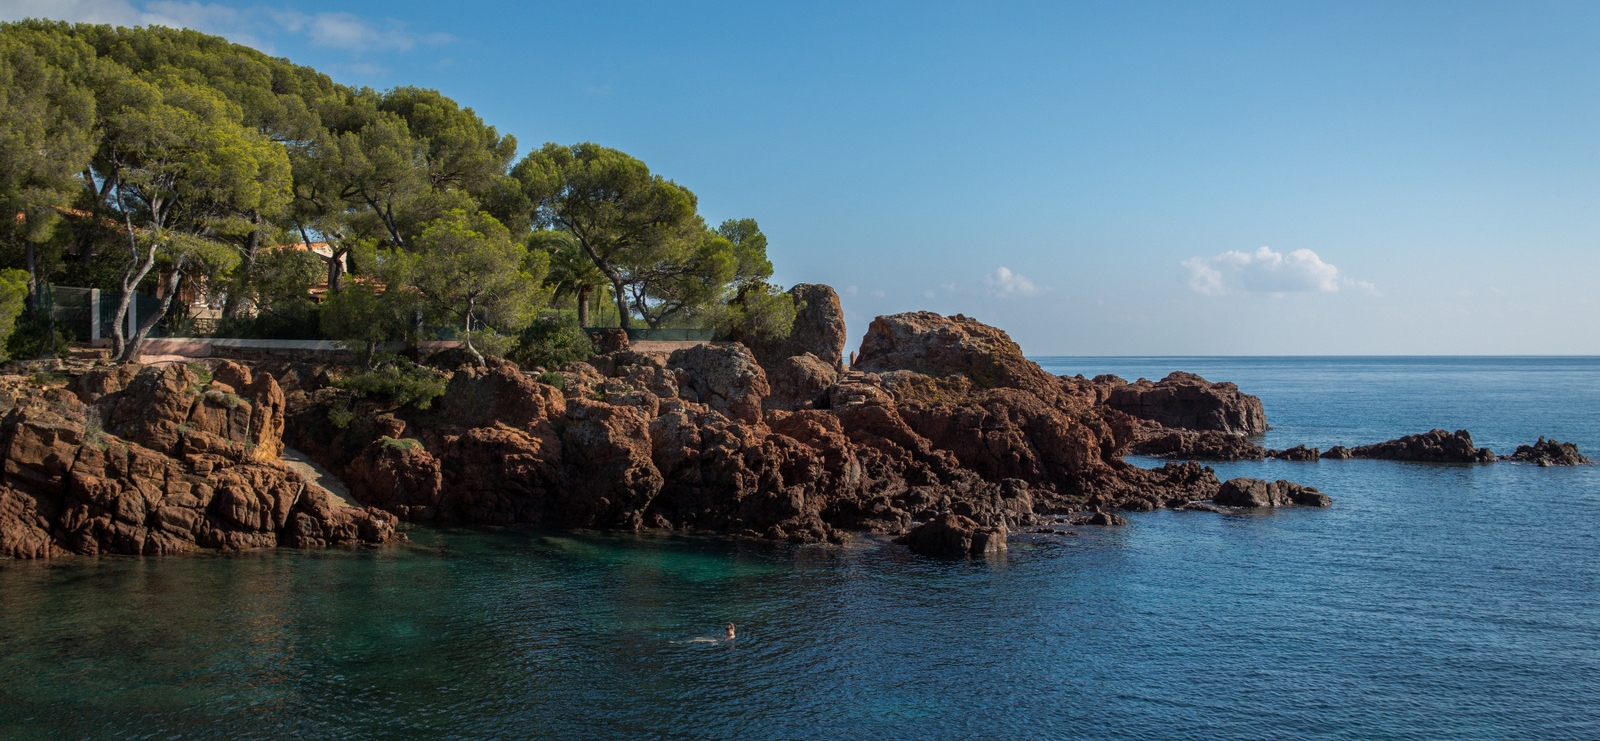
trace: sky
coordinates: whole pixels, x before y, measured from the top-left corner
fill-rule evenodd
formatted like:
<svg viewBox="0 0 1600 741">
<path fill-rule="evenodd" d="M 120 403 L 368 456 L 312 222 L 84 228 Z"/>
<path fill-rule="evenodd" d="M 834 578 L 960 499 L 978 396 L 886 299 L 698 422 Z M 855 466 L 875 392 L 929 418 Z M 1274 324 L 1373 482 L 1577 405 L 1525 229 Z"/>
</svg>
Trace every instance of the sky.
<svg viewBox="0 0 1600 741">
<path fill-rule="evenodd" d="M 754 217 L 768 235 L 778 283 L 827 283 L 840 291 L 854 346 L 873 316 L 915 310 L 962 313 L 1007 330 L 1029 355 L 1600 354 L 1600 4 L 1551 2 L 911 3 L 352 2 L 188 2 L 128 0 L 0 0 L 0 20 L 36 17 L 127 25 L 159 24 L 205 30 L 327 72 L 340 82 L 382 89 L 405 84 L 438 88 L 529 148 L 588 140 L 626 151 L 695 193 L 707 221 Z"/>
</svg>

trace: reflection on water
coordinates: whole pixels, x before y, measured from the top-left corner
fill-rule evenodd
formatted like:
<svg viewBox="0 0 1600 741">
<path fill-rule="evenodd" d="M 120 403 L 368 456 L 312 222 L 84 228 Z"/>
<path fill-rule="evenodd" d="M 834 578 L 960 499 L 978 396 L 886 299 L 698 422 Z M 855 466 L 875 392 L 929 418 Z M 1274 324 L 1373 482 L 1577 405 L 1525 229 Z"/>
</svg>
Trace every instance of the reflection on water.
<svg viewBox="0 0 1600 741">
<path fill-rule="evenodd" d="M 870 538 L 843 547 L 529 530 L 413 530 L 410 545 L 372 549 L 0 563 L 0 738 L 318 739 L 591 737 L 818 738 L 1219 738 L 1600 738 L 1600 471 L 1515 465 L 1436 466 L 1357 461 L 1300 464 L 1269 461 L 1219 465 L 1219 474 L 1293 478 L 1332 494 L 1334 507 L 1236 516 L 1164 512 L 1131 515 L 1129 527 L 1015 538 L 1005 559 L 937 562 Z M 1328 438 L 1375 431 L 1394 405 L 1431 404 L 1442 419 L 1502 408 L 1504 436 L 1545 423 L 1590 449 L 1597 435 L 1589 390 L 1569 393 L 1579 411 L 1547 407 L 1534 383 L 1509 384 L 1500 398 L 1418 400 L 1407 379 L 1338 369 L 1263 365 L 1251 369 L 1272 416 Z M 1365 389 L 1364 431 L 1306 408 L 1294 374 L 1308 374 L 1347 404 L 1357 404 L 1341 376 Z M 740 625 L 736 642 L 687 642 L 719 634 L 727 621 Z"/>
</svg>

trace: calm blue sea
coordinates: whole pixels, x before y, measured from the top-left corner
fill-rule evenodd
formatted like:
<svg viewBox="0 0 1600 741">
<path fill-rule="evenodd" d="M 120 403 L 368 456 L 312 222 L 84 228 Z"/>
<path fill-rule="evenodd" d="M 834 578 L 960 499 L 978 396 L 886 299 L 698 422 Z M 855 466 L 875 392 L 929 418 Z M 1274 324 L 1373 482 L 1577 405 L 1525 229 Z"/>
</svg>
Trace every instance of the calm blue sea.
<svg viewBox="0 0 1600 741">
<path fill-rule="evenodd" d="M 1200 512 L 1132 514 L 1128 527 L 1014 538 L 1004 559 L 951 562 L 922 559 L 874 539 L 833 547 L 524 530 L 414 530 L 410 547 L 145 559 L 70 559 L 49 563 L 0 562 L 0 738 L 130 739 L 911 738 L 1081 738 L 1600 739 L 1600 471 L 1515 465 L 1451 466 L 1365 461 L 1218 465 L 1219 475 L 1293 478 L 1331 494 L 1333 507 L 1226 516 Z M 1040 358 L 1052 372 L 1158 377 L 1178 368 L 1237 383 L 1266 402 L 1270 446 L 1372 442 L 1434 427 L 1464 428 L 1501 453 L 1545 433 L 1600 453 L 1600 358 Z M 740 625 L 736 643 L 704 642 L 730 620 Z"/>
</svg>

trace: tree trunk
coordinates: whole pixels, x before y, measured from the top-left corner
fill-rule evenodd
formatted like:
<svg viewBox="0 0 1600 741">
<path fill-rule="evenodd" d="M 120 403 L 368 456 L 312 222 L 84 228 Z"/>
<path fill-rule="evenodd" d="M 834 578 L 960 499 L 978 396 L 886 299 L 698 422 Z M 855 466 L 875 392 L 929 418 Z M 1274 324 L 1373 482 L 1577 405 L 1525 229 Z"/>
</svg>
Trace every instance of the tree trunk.
<svg viewBox="0 0 1600 741">
<path fill-rule="evenodd" d="M 332 257 L 328 259 L 328 270 L 329 274 L 328 283 L 330 292 L 337 295 L 342 289 L 342 277 L 346 274 L 344 259 L 351 249 L 347 247 L 343 247 L 332 251 Z"/>
<path fill-rule="evenodd" d="M 608 275 L 615 291 L 615 300 L 619 314 L 619 323 L 621 328 L 626 330 L 631 328 L 631 313 L 629 309 L 627 295 L 620 275 Z"/>
<path fill-rule="evenodd" d="M 165 285 L 165 295 L 160 302 L 158 310 L 151 316 L 142 320 L 134 337 L 119 355 L 116 362 L 123 363 L 135 360 L 141 347 L 154 327 L 165 317 L 176 295 L 183 276 L 180 264 L 175 266 Z"/>
<path fill-rule="evenodd" d="M 260 231 L 258 227 L 250 232 L 245 245 L 243 258 L 239 267 L 239 278 L 235 282 L 234 290 L 230 290 L 224 305 L 223 314 L 225 318 L 232 319 L 236 317 L 243 305 L 242 300 L 246 285 L 250 279 L 254 261 L 260 246 Z M 261 220 L 258 212 L 251 212 L 252 223 L 259 226 Z"/>
<path fill-rule="evenodd" d="M 39 282 L 34 241 L 24 239 L 25 245 L 25 267 L 28 274 L 28 282 L 25 306 L 28 315 L 34 315 L 38 310 Z"/>
<path fill-rule="evenodd" d="M 579 286 L 577 295 L 578 315 L 580 327 L 586 328 L 591 326 L 590 319 L 589 302 L 593 287 L 586 284 Z"/>
<path fill-rule="evenodd" d="M 468 308 L 465 318 L 465 326 L 463 338 L 466 347 L 472 354 L 480 367 L 487 366 L 486 361 L 482 354 L 473 346 L 471 339 L 472 316 L 474 308 L 474 302 L 469 299 L 468 304 Z"/>
<path fill-rule="evenodd" d="M 130 251 L 130 262 L 124 270 L 122 280 L 122 291 L 112 323 L 113 357 L 124 357 L 127 344 L 125 328 L 128 309 L 137 286 L 154 266 L 156 261 L 157 243 L 153 240 L 141 266 L 138 260 L 139 256 L 136 239 L 130 219 L 125 216 L 125 223 Z"/>
</svg>

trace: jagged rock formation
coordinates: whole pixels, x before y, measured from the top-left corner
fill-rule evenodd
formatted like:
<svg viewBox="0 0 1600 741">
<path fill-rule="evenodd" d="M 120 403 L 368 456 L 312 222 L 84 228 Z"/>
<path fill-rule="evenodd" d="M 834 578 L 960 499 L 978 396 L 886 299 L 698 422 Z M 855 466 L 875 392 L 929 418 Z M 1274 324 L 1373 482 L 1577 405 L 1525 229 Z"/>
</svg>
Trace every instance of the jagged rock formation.
<svg viewBox="0 0 1600 741">
<path fill-rule="evenodd" d="M 1004 525 L 985 527 L 966 517 L 954 514 L 944 514 L 911 530 L 894 541 L 905 545 L 913 552 L 929 556 L 952 557 L 993 555 L 1007 550 L 1006 538 L 1008 533 Z"/>
<path fill-rule="evenodd" d="M 1109 524 L 1119 521 L 1107 509 L 1147 510 L 1212 499 L 1221 484 L 1210 470 L 1192 462 L 1142 470 L 1118 458 L 1133 436 L 1135 419 L 1102 405 L 1111 383 L 1051 376 L 1027 359 L 1004 332 L 967 318 L 920 313 L 880 318 L 872 325 L 855 368 L 845 374 L 812 350 L 763 363 L 741 344 L 705 345 L 664 354 L 621 349 L 562 367 L 560 392 L 504 361 L 454 374 L 448 393 L 429 410 L 402 409 L 310 383 L 288 396 L 291 443 L 343 477 L 356 498 L 411 520 L 482 523 L 541 523 L 566 527 L 701 529 L 804 541 L 839 540 L 847 530 L 901 535 L 949 514 L 983 529 L 1037 526 L 1053 514 Z M 329 410 L 349 410 L 346 427 L 333 425 Z"/>
<path fill-rule="evenodd" d="M 394 518 L 380 510 L 348 507 L 279 463 L 286 399 L 271 375 L 253 378 L 249 368 L 225 361 L 207 378 L 189 366 L 146 368 L 128 365 L 91 371 L 77 378 L 75 393 L 65 388 L 41 388 L 17 377 L 0 378 L 0 448 L 5 465 L 0 484 L 0 557 L 39 558 L 70 554 L 172 554 L 203 548 L 226 549 L 384 542 L 393 536 Z"/>
<path fill-rule="evenodd" d="M 1370 445 L 1360 446 L 1336 452 L 1332 448 L 1323 458 L 1343 457 L 1421 462 L 1464 463 L 1495 462 L 1496 455 L 1487 448 L 1475 448 L 1470 433 L 1466 430 L 1459 430 L 1453 433 L 1440 429 L 1435 429 L 1426 433 L 1404 436 L 1400 438 Z"/>
<path fill-rule="evenodd" d="M 1540 436 L 1536 444 L 1519 446 L 1508 459 L 1518 461 L 1535 463 L 1541 466 L 1558 466 L 1593 465 L 1593 460 L 1581 454 L 1576 444 L 1559 442 Z"/>
</svg>

